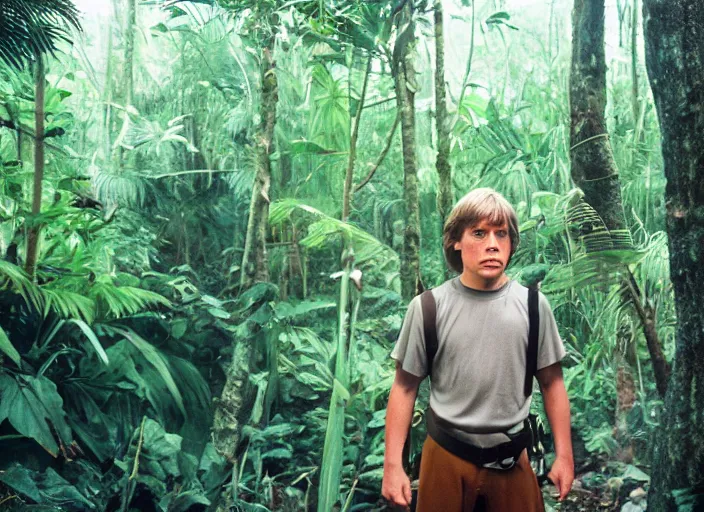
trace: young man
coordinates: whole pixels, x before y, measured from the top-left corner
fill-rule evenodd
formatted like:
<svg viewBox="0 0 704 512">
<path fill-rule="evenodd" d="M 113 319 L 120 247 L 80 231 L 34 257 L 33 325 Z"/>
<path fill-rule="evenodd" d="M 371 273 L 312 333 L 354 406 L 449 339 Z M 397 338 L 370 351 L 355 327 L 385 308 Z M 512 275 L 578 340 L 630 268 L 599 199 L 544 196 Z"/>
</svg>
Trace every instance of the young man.
<svg viewBox="0 0 704 512">
<path fill-rule="evenodd" d="M 424 444 L 421 461 L 417 512 L 471 512 L 478 501 L 483 501 L 488 512 L 538 512 L 544 510 L 542 495 L 525 450 L 518 456 L 503 459 L 505 447 L 516 448 L 512 441 L 520 436 L 530 409 L 530 397 L 524 394 L 529 326 L 528 289 L 507 277 L 505 270 L 519 242 L 518 223 L 514 209 L 501 195 L 490 189 L 476 189 L 457 202 L 445 225 L 443 236 L 444 252 L 449 265 L 461 275 L 432 290 L 436 308 L 437 351 L 429 372 L 424 336 L 423 311 L 419 296 L 410 303 L 399 338 L 391 355 L 396 361 L 396 374 L 389 398 L 386 421 L 386 446 L 382 494 L 392 504 L 408 509 L 411 501 L 410 481 L 402 466 L 402 450 L 407 435 L 419 384 L 432 372 L 428 436 Z M 548 418 L 555 440 L 556 458 L 548 477 L 557 486 L 561 501 L 571 489 L 574 473 L 570 428 L 570 412 L 560 364 L 565 352 L 547 299 L 539 293 L 539 316 L 537 374 Z M 460 445 L 461 457 L 448 451 L 445 447 Z M 501 460 L 490 460 L 493 453 L 502 453 Z"/>
</svg>

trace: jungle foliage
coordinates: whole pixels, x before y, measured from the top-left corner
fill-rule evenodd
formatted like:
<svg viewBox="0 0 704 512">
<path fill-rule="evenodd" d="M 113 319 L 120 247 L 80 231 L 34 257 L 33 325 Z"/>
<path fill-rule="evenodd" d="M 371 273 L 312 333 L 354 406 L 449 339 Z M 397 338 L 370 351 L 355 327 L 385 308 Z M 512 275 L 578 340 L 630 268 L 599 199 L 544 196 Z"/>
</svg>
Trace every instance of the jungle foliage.
<svg viewBox="0 0 704 512">
<path fill-rule="evenodd" d="M 80 13 L 70 0 L 0 0 L 0 507 L 9 510 L 128 510 L 357 511 L 385 510 L 380 498 L 386 401 L 393 377 L 391 350 L 409 298 L 420 288 L 438 285 L 448 276 L 441 250 L 441 225 L 449 204 L 475 186 L 495 187 L 517 207 L 522 240 L 508 273 L 523 283 L 538 283 L 550 301 L 569 354 L 563 364 L 571 403 L 579 490 L 558 510 L 620 510 L 632 489 L 649 486 L 655 438 L 663 432 L 665 409 L 652 348 L 655 338 L 666 364 L 674 360 L 677 324 L 666 223 L 665 178 L 658 118 L 646 77 L 639 0 L 618 0 L 617 11 L 607 11 L 607 36 L 613 43 L 604 71 L 602 132 L 585 136 L 609 137 L 612 186 L 620 187 L 623 223 L 611 230 L 597 204 L 589 204 L 570 171 L 576 140 L 571 140 L 570 68 L 571 6 L 551 0 L 529 8 L 516 1 L 265 0 L 179 1 L 103 0 L 102 11 Z M 667 483 L 679 507 L 695 507 L 698 490 Z M 444 57 L 444 73 L 435 77 L 435 62 Z M 537 392 L 534 409 L 543 413 Z"/>
</svg>

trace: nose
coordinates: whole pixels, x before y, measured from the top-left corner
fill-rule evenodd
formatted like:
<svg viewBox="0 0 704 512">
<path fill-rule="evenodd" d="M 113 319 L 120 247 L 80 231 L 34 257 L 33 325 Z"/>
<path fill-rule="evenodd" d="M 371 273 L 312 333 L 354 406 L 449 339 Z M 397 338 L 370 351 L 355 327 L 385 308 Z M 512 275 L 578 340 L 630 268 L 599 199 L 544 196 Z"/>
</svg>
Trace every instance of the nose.
<svg viewBox="0 0 704 512">
<path fill-rule="evenodd" d="M 495 233 L 491 231 L 489 231 L 487 238 L 487 250 L 493 250 L 498 251 L 499 247 L 498 240 Z"/>
</svg>

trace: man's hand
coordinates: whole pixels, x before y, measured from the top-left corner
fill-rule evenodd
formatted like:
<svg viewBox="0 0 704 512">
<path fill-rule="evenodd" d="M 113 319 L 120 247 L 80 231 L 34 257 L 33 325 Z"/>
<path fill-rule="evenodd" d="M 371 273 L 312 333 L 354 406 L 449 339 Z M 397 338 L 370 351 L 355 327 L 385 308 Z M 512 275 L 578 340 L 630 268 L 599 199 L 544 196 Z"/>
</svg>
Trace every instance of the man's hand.
<svg viewBox="0 0 704 512">
<path fill-rule="evenodd" d="M 557 488 L 559 495 L 559 501 L 563 500 L 571 489 L 574 478 L 574 469 L 572 461 L 565 458 L 557 458 L 552 466 L 551 470 L 548 474 L 548 477 Z"/>
<path fill-rule="evenodd" d="M 401 466 L 386 466 L 385 464 L 382 485 L 382 495 L 393 506 L 402 507 L 404 510 L 409 511 L 411 502 L 411 487 L 410 480 Z"/>
</svg>

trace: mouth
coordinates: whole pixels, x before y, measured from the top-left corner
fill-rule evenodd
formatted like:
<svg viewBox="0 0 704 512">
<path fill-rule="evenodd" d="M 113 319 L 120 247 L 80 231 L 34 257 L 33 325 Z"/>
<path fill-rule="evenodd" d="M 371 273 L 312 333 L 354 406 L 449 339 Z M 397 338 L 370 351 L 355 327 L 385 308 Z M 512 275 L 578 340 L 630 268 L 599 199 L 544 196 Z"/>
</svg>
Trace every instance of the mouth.
<svg viewBox="0 0 704 512">
<path fill-rule="evenodd" d="M 503 263 L 499 260 L 489 259 L 491 260 L 485 260 L 481 262 L 481 265 L 491 267 L 503 267 Z"/>
</svg>

